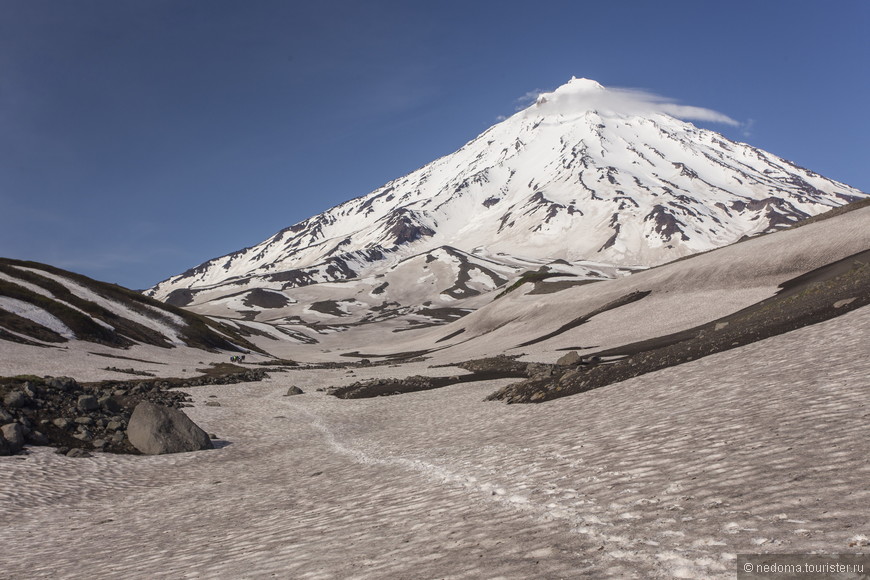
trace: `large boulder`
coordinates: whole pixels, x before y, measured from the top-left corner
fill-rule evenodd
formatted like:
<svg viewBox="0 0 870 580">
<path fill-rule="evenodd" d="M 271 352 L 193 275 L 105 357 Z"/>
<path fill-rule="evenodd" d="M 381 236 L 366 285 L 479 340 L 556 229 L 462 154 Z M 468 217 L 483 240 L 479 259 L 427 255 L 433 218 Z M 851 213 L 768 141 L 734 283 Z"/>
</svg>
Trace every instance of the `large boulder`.
<svg viewBox="0 0 870 580">
<path fill-rule="evenodd" d="M 0 454 L 7 454 L 12 455 L 18 453 L 23 447 L 25 443 L 25 437 L 22 425 L 18 423 L 13 423 L 1 426 L 0 428 L 0 437 L 6 442 L 6 453 L 0 450 Z"/>
<path fill-rule="evenodd" d="M 195 451 L 214 448 L 212 442 L 208 435 L 180 410 L 143 401 L 136 406 L 128 423 L 127 436 L 131 444 L 143 454 L 162 454 Z"/>
<path fill-rule="evenodd" d="M 11 409 L 27 407 L 31 400 L 22 391 L 14 390 L 6 394 L 3 402 L 7 408 Z"/>
</svg>

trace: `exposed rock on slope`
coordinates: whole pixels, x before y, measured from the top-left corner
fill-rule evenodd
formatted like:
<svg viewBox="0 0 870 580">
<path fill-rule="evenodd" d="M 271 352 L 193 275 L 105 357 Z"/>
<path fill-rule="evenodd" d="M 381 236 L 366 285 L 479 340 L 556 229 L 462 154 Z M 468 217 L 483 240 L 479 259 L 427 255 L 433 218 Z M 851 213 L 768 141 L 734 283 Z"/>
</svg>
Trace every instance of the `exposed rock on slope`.
<svg viewBox="0 0 870 580">
<path fill-rule="evenodd" d="M 81 275 L 43 264 L 0 258 L 0 339 L 36 346 L 48 346 L 73 340 L 78 340 L 123 348 L 139 343 L 167 348 L 186 346 L 208 350 L 259 350 L 233 328 L 118 286 L 96 281 Z"/>
<path fill-rule="evenodd" d="M 419 336 L 416 342 L 393 345 L 405 349 L 434 345 L 439 358 L 461 361 L 468 357 L 506 353 L 509 357 L 489 358 L 456 364 L 473 375 L 362 381 L 331 390 L 338 397 L 378 396 L 429 389 L 473 380 L 487 372 L 509 372 L 527 379 L 502 388 L 490 398 L 514 403 L 542 402 L 586 391 L 725 351 L 818 323 L 870 305 L 870 202 L 861 202 L 806 225 L 690 257 L 617 280 L 602 281 L 594 285 L 560 289 L 549 295 L 536 295 L 522 288 L 445 328 Z M 369 356 L 389 356 L 385 348 Z"/>
</svg>

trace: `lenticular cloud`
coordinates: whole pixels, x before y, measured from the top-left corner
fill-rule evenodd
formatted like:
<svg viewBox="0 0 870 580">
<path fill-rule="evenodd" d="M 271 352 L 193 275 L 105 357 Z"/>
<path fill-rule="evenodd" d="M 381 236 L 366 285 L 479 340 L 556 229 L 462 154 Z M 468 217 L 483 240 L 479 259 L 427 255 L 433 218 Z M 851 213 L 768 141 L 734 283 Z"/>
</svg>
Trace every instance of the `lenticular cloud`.
<svg viewBox="0 0 870 580">
<path fill-rule="evenodd" d="M 740 123 L 724 114 L 705 108 L 678 104 L 673 100 L 641 89 L 607 88 L 592 80 L 572 78 L 568 83 L 551 92 L 538 94 L 535 107 L 528 109 L 530 114 L 575 114 L 581 111 L 593 110 L 628 115 L 645 115 L 661 113 L 685 120 L 693 120 L 720 123 L 738 127 Z"/>
</svg>

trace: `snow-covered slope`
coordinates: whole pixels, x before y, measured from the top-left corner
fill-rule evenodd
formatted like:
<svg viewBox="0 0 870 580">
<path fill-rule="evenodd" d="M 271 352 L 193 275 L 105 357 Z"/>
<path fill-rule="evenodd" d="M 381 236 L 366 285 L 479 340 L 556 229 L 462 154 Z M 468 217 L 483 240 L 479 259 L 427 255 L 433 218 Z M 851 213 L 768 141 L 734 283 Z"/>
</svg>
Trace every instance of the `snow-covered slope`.
<svg viewBox="0 0 870 580">
<path fill-rule="evenodd" d="M 292 226 L 257 245 L 208 262 L 156 285 L 147 294 L 174 304 L 196 306 L 218 297 L 260 288 L 289 293 L 292 288 L 380 275 L 409 257 L 448 247 L 486 261 L 508 265 L 522 260 L 541 263 L 594 261 L 622 267 L 653 266 L 682 256 L 730 244 L 744 237 L 778 228 L 865 196 L 862 192 L 799 167 L 779 157 L 662 113 L 626 108 L 619 95 L 588 79 L 573 79 L 555 91 L 541 96 L 534 105 L 495 125 L 462 148 L 380 188 Z"/>
</svg>

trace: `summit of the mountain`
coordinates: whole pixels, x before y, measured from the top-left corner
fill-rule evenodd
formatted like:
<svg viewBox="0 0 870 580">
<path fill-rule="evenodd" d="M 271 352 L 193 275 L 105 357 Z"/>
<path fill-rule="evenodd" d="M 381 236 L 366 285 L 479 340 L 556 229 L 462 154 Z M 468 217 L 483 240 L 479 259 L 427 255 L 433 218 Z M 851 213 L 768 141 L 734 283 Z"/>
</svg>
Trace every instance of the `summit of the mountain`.
<svg viewBox="0 0 870 580">
<path fill-rule="evenodd" d="M 378 297 L 369 281 L 388 274 L 403 263 L 401 280 L 392 274 L 391 291 L 403 296 L 402 308 L 425 303 L 441 307 L 457 299 L 450 291 L 459 280 L 442 288 L 443 274 L 435 286 L 419 284 L 426 272 L 409 275 L 406 261 L 415 256 L 429 255 L 422 263 L 432 269 L 445 256 L 442 270 L 465 276 L 478 266 L 499 276 L 483 276 L 479 291 L 500 277 L 505 280 L 558 261 L 573 265 L 581 278 L 605 263 L 605 269 L 646 267 L 733 243 L 741 238 L 778 229 L 865 196 L 861 191 L 819 175 L 772 154 L 669 115 L 668 110 L 696 115 L 706 110 L 673 105 L 636 92 L 606 88 L 593 80 L 574 78 L 552 92 L 542 94 L 534 104 L 489 129 L 454 152 L 373 191 L 289 227 L 257 245 L 213 260 L 153 286 L 148 295 L 211 313 L 207 303 L 259 289 L 284 294 L 293 303 L 300 288 L 326 283 L 344 288 L 347 299 L 375 308 Z M 439 248 L 450 248 L 450 252 L 430 253 Z M 397 284 L 410 286 L 399 293 Z"/>
<path fill-rule="evenodd" d="M 536 100 L 536 105 L 542 105 L 554 99 L 562 98 L 573 95 L 599 95 L 606 90 L 605 87 L 596 81 L 589 79 L 572 77 L 569 81 L 551 92 L 541 93 Z"/>
</svg>

